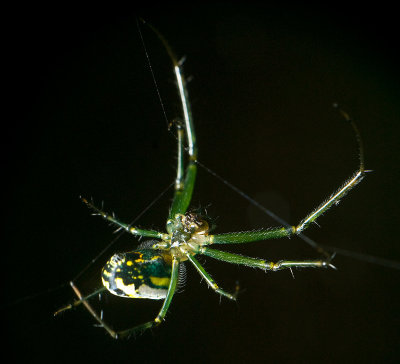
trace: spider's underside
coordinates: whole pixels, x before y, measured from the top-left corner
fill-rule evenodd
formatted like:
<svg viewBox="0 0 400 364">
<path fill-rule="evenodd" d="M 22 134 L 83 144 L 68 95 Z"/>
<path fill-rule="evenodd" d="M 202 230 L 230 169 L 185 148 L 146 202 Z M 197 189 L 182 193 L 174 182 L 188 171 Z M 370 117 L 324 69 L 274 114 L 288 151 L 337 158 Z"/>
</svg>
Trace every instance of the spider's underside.
<svg viewBox="0 0 400 364">
<path fill-rule="evenodd" d="M 84 298 L 73 282 L 69 282 L 78 298 L 74 303 L 62 308 L 58 312 L 83 304 L 100 324 L 114 338 L 119 338 L 154 327 L 161 323 L 167 312 L 177 287 L 180 263 L 190 261 L 207 283 L 215 292 L 232 300 L 236 300 L 236 293 L 229 293 L 220 288 L 197 260 L 196 255 L 203 255 L 226 262 L 272 271 L 288 268 L 322 268 L 333 267 L 330 255 L 320 249 L 324 256 L 323 259 L 302 261 L 284 260 L 273 262 L 212 249 L 210 245 L 227 244 L 238 244 L 285 237 L 301 233 L 322 214 L 335 204 L 357 184 L 361 181 L 365 174 L 362 145 L 360 135 L 355 124 L 346 113 L 340 110 L 345 119 L 353 126 L 359 146 L 360 156 L 360 164 L 356 173 L 334 193 L 296 226 L 291 226 L 221 234 L 209 234 L 209 225 L 207 220 L 199 214 L 188 211 L 196 178 L 198 153 L 195 134 L 184 76 L 182 72 L 181 65 L 164 39 L 156 30 L 152 28 L 163 43 L 173 63 L 175 75 L 182 105 L 182 122 L 178 121 L 174 123 L 177 130 L 178 160 L 174 197 L 166 225 L 166 233 L 138 228 L 122 222 L 95 206 L 93 202 L 82 198 L 83 202 L 96 213 L 120 228 L 136 236 L 153 239 L 142 244 L 135 251 L 114 254 L 103 269 L 101 275 L 103 287 Z M 94 311 L 89 302 L 90 298 L 106 290 L 117 296 L 131 298 L 163 299 L 163 304 L 155 320 L 121 331 L 115 331 Z M 185 168 L 185 159 L 189 159 Z"/>
</svg>

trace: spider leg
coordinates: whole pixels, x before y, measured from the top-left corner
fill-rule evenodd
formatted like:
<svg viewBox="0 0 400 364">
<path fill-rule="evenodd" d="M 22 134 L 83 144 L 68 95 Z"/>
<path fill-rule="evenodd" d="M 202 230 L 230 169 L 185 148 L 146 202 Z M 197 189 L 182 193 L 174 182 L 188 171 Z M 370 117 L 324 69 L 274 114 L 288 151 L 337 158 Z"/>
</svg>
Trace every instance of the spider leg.
<svg viewBox="0 0 400 364">
<path fill-rule="evenodd" d="M 236 232 L 223 234 L 209 235 L 208 239 L 203 243 L 204 245 L 219 244 L 236 244 L 287 237 L 296 234 L 301 234 L 313 222 L 331 207 L 335 204 L 357 184 L 361 181 L 365 172 L 360 170 L 343 185 L 325 201 L 318 206 L 313 212 L 308 215 L 296 226 L 262 229 L 252 231 Z"/>
<path fill-rule="evenodd" d="M 76 287 L 73 281 L 71 281 L 70 284 L 74 292 L 78 298 L 79 300 L 75 302 L 77 302 L 82 303 L 85 307 L 100 325 L 102 327 L 114 338 L 117 338 L 116 333 L 111 327 L 106 324 L 103 320 L 95 311 L 90 304 L 88 300 L 91 297 L 95 294 L 99 292 L 97 291 L 89 295 L 84 297 L 79 290 L 77 286 Z M 62 309 L 58 311 L 57 310 L 56 314 L 62 311 L 64 309 Z M 103 287 L 104 289 L 100 289 L 104 291 L 105 287 Z M 67 306 L 67 308 L 71 308 L 69 307 Z"/>
<path fill-rule="evenodd" d="M 169 214 L 169 220 L 172 220 L 176 214 L 183 214 L 186 212 L 191 200 L 196 178 L 197 170 L 197 166 L 194 160 L 190 160 L 186 169 L 186 174 L 184 180 L 182 181 L 180 166 L 183 163 L 178 161 L 178 168 L 177 177 L 175 185 L 175 192 L 173 200 Z M 178 138 L 178 149 L 180 144 L 179 141 L 183 138 Z M 183 152 L 180 156 L 180 158 L 183 158 Z M 178 137 L 179 135 L 179 129 L 178 131 Z"/>
<path fill-rule="evenodd" d="M 230 263 L 248 266 L 248 267 L 257 268 L 270 271 L 275 271 L 289 268 L 329 268 L 327 267 L 335 268 L 330 262 L 333 257 L 329 259 L 325 260 L 309 260 L 299 261 L 285 260 L 281 260 L 277 262 L 272 262 L 261 259 L 244 256 L 237 254 L 215 250 L 207 247 L 201 247 L 200 254 L 208 256 L 213 258 L 219 260 Z"/>
<path fill-rule="evenodd" d="M 154 320 L 145 323 L 126 330 L 115 332 L 116 335 L 115 338 L 120 338 L 130 336 L 131 334 L 140 333 L 150 328 L 157 326 L 161 324 L 168 310 L 170 305 L 176 289 L 179 276 L 179 260 L 174 257 L 172 263 L 172 267 L 171 278 L 169 286 L 166 297 L 160 310 L 158 314 Z"/>
<path fill-rule="evenodd" d="M 182 108 L 182 112 L 184 120 L 186 132 L 188 149 L 187 149 L 190 159 L 195 161 L 197 158 L 197 149 L 196 136 L 194 131 L 194 127 L 190 104 L 186 85 L 186 81 L 182 71 L 182 65 L 185 59 L 178 60 L 175 54 L 165 38 L 155 27 L 148 23 L 144 22 L 155 33 L 162 43 L 166 50 L 173 64 L 174 68 L 175 77 L 176 77 L 179 94 L 181 100 Z"/>
<path fill-rule="evenodd" d="M 232 300 L 236 300 L 236 298 L 237 294 L 232 294 L 225 291 L 220 288 L 212 278 L 205 270 L 198 261 L 194 258 L 195 257 L 187 253 L 187 256 L 189 260 L 195 267 L 199 273 L 205 280 L 209 286 L 211 288 L 217 293 L 226 297 Z"/>
<path fill-rule="evenodd" d="M 182 106 L 182 111 L 184 119 L 184 127 L 187 139 L 187 151 L 189 158 L 189 162 L 186 168 L 186 173 L 185 178 L 183 178 L 184 172 L 184 155 L 185 157 L 183 142 L 184 132 L 180 122 L 177 122 L 178 159 L 177 174 L 175 185 L 175 192 L 169 215 L 169 219 L 173 219 L 176 214 L 183 214 L 186 212 L 191 200 L 197 172 L 197 166 L 196 162 L 197 156 L 197 150 L 196 139 L 188 97 L 185 79 L 181 71 L 181 63 L 177 61 L 177 60 L 171 49 L 163 37 L 154 29 L 153 29 L 162 41 L 168 52 L 173 62 L 175 74 Z"/>
<path fill-rule="evenodd" d="M 302 220 L 297 226 L 286 225 L 283 227 L 268 229 L 262 229 L 251 231 L 238 232 L 223 234 L 211 235 L 202 243 L 203 245 L 220 244 L 232 244 L 243 243 L 286 237 L 296 234 L 299 235 L 322 215 L 334 205 L 338 204 L 340 200 L 364 178 L 366 172 L 364 165 L 364 151 L 361 136 L 355 122 L 351 119 L 347 113 L 340 109 L 339 111 L 347 122 L 351 125 L 355 134 L 359 151 L 359 167 L 352 177 L 351 177 L 326 200 L 322 203 Z M 318 249 L 327 257 L 330 255 L 321 248 Z"/>
<path fill-rule="evenodd" d="M 136 326 L 125 330 L 117 331 L 113 329 L 97 314 L 88 301 L 88 299 L 100 292 L 105 290 L 105 287 L 102 288 L 85 297 L 84 298 L 79 290 L 71 280 L 70 284 L 78 298 L 77 304 L 73 304 L 57 311 L 56 314 L 57 314 L 66 309 L 68 309 L 78 304 L 82 303 L 99 324 L 110 334 L 110 336 L 116 339 L 126 337 L 135 333 L 140 333 L 148 329 L 159 325 L 163 320 L 167 312 L 176 289 L 179 275 L 179 260 L 174 257 L 172 264 L 171 278 L 167 293 L 162 306 L 158 314 L 154 320 Z"/>
<path fill-rule="evenodd" d="M 86 204 L 88 208 L 94 211 L 94 214 L 100 216 L 106 220 L 117 226 L 118 226 L 118 230 L 123 229 L 133 235 L 145 237 L 148 237 L 160 239 L 165 239 L 167 235 L 163 233 L 153 230 L 144 229 L 138 228 L 122 222 L 117 219 L 114 214 L 110 214 L 106 212 L 100 208 L 96 207 L 93 202 L 89 201 L 85 198 L 81 197 L 82 202 Z"/>
<path fill-rule="evenodd" d="M 84 297 L 81 294 L 72 281 L 69 283 L 75 292 L 75 293 L 79 292 L 77 295 L 79 298 L 79 300 L 76 300 L 72 303 L 62 307 L 55 312 L 54 315 L 55 316 L 65 311 L 73 308 L 81 304 L 84 304 L 84 302 L 93 297 L 105 291 L 106 289 L 104 286 L 99 289 Z M 74 290 L 76 289 L 77 291 Z"/>
<path fill-rule="evenodd" d="M 181 126 L 179 121 L 177 136 L 178 144 L 178 157 L 177 176 L 175 182 L 175 192 L 168 219 L 171 220 L 175 218 L 176 214 L 184 214 L 189 206 L 191 200 L 197 172 L 197 167 L 196 163 L 197 157 L 197 147 L 196 138 L 185 78 L 182 71 L 183 60 L 179 61 L 163 35 L 152 25 L 142 20 L 156 35 L 160 40 L 165 48 L 173 64 L 175 76 L 181 102 L 184 128 Z M 189 158 L 189 162 L 186 168 L 186 176 L 184 177 L 184 161 L 185 149 Z M 184 133 L 182 129 L 185 129 L 187 141 L 187 148 L 183 148 L 183 137 Z M 167 226 L 168 229 L 168 221 Z"/>
<path fill-rule="evenodd" d="M 184 148 L 183 141 L 184 135 L 183 124 L 181 120 L 179 119 L 174 119 L 169 126 L 169 131 L 171 127 L 174 124 L 177 130 L 177 175 L 175 181 L 175 190 L 179 190 L 183 189 L 184 183 L 183 181 L 184 177 Z"/>
</svg>

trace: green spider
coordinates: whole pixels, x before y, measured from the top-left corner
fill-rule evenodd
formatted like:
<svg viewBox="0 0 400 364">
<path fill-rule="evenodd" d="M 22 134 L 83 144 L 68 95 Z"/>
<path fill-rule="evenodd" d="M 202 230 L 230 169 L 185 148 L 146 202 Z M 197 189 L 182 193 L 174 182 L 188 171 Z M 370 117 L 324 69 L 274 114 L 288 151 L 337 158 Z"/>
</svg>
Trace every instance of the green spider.
<svg viewBox="0 0 400 364">
<path fill-rule="evenodd" d="M 167 51 L 172 61 L 182 106 L 182 122 L 176 122 L 178 154 L 174 196 L 166 224 L 166 233 L 135 227 L 120 221 L 112 214 L 108 214 L 83 197 L 83 202 L 97 214 L 122 229 L 133 235 L 153 239 L 142 244 L 134 251 L 113 254 L 101 272 L 103 287 L 84 297 L 72 280 L 70 284 L 79 299 L 59 310 L 55 314 L 82 304 L 83 304 L 103 328 L 114 338 L 120 338 L 158 326 L 163 321 L 176 291 L 179 279 L 180 265 L 187 260 L 193 265 L 201 276 L 215 292 L 232 300 L 237 300 L 237 293 L 230 293 L 220 288 L 199 262 L 195 256 L 203 255 L 222 261 L 270 271 L 297 268 L 335 268 L 331 263 L 332 256 L 319 249 L 326 256 L 319 260 L 282 260 L 274 262 L 213 249 L 209 246 L 221 244 L 238 244 L 301 235 L 304 230 L 328 209 L 334 205 L 362 180 L 365 174 L 362 141 L 356 125 L 344 111 L 340 110 L 341 114 L 352 126 L 356 135 L 360 154 L 360 164 L 358 170 L 335 192 L 297 225 L 221 234 L 209 234 L 210 224 L 203 215 L 188 211 L 194 187 L 198 165 L 203 166 L 198 160 L 198 151 L 186 84 L 181 65 L 163 37 L 153 28 Z M 89 303 L 89 299 L 106 290 L 119 297 L 163 300 L 163 305 L 154 320 L 142 324 L 122 331 L 116 331 L 103 320 L 102 315 L 98 315 Z M 187 164 L 185 169 L 185 159 L 187 159 Z M 186 136 L 186 147 L 184 140 Z"/>
</svg>

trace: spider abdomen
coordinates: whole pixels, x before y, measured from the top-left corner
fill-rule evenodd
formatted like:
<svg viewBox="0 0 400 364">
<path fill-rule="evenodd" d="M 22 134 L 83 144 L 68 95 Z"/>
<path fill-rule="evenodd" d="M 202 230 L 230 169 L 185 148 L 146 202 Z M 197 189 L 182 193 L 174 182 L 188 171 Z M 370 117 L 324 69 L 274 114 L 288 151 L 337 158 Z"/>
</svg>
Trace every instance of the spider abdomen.
<svg viewBox="0 0 400 364">
<path fill-rule="evenodd" d="M 102 281 L 104 286 L 113 294 L 121 297 L 134 298 L 161 299 L 165 298 L 169 287 L 171 272 L 171 265 L 161 251 L 149 249 L 143 249 L 130 252 L 114 254 L 106 264 L 102 271 Z"/>
</svg>

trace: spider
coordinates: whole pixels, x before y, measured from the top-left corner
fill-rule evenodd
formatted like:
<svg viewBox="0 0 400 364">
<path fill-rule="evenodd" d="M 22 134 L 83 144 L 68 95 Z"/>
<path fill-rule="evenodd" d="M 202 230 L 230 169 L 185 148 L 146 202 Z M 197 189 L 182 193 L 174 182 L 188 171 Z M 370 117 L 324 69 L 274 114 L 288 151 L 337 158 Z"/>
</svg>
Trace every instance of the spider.
<svg viewBox="0 0 400 364">
<path fill-rule="evenodd" d="M 79 305 L 83 304 L 99 324 L 115 339 L 125 337 L 157 326 L 162 323 L 177 289 L 181 264 L 189 261 L 208 285 L 218 294 L 234 301 L 237 299 L 237 292 L 230 293 L 220 287 L 198 261 L 197 256 L 202 255 L 226 262 L 271 271 L 296 268 L 335 268 L 331 262 L 333 256 L 318 248 L 325 258 L 317 260 L 282 260 L 274 262 L 218 250 L 210 247 L 222 244 L 241 244 L 258 241 L 301 235 L 304 230 L 319 217 L 334 205 L 362 180 L 365 174 L 362 140 L 356 124 L 345 111 L 338 109 L 346 121 L 350 123 L 355 133 L 359 150 L 359 166 L 357 171 L 325 201 L 309 214 L 296 226 L 285 225 L 281 227 L 219 234 L 210 234 L 210 221 L 199 213 L 189 210 L 198 166 L 204 167 L 198 160 L 198 151 L 186 84 L 182 70 L 182 66 L 164 38 L 157 30 L 150 26 L 162 42 L 172 62 L 182 106 L 182 119 L 171 123 L 176 127 L 177 155 L 176 178 L 174 184 L 174 195 L 166 224 L 166 232 L 144 229 L 123 222 L 117 219 L 114 214 L 109 214 L 85 198 L 80 198 L 93 212 L 121 229 L 135 236 L 152 239 L 139 245 L 136 250 L 114 254 L 105 265 L 101 273 L 103 287 L 84 297 L 72 280 L 70 284 L 78 299 L 72 303 L 58 310 L 55 314 Z M 162 306 L 156 317 L 152 320 L 128 329 L 117 331 L 108 325 L 89 303 L 89 299 L 105 291 L 120 297 L 163 300 Z"/>
</svg>

